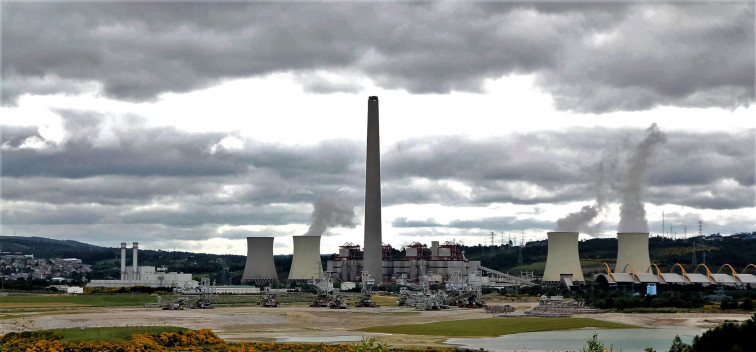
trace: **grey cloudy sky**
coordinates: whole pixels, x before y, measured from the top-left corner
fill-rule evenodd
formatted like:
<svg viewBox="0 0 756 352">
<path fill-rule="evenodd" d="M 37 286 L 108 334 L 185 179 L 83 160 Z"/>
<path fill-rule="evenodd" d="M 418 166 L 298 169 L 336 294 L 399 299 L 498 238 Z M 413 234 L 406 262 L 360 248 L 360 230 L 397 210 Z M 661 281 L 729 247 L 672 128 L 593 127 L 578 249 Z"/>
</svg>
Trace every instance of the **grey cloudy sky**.
<svg viewBox="0 0 756 352">
<path fill-rule="evenodd" d="M 610 236 L 619 222 L 619 205 L 632 152 L 655 122 L 667 140 L 651 153 L 644 174 L 642 196 L 651 232 L 661 232 L 661 211 L 670 225 L 694 228 L 703 219 L 706 232 L 756 231 L 755 140 L 754 101 L 754 6 L 752 2 L 703 3 L 395 2 L 383 3 L 221 2 L 8 2 L 2 2 L 2 145 L 2 233 L 74 239 L 113 247 L 122 241 L 141 241 L 143 247 L 243 254 L 245 236 L 277 236 L 277 253 L 291 251 L 291 236 L 307 233 L 318 197 L 340 209 L 354 208 L 356 228 L 345 218 L 326 231 L 323 252 L 333 252 L 346 241 L 362 243 L 366 96 L 381 96 L 384 241 L 398 247 L 419 237 L 480 243 L 491 230 L 543 239 L 558 219 L 596 200 L 598 163 L 608 161 L 603 192 L 609 204 L 599 219 L 601 236 Z"/>
</svg>

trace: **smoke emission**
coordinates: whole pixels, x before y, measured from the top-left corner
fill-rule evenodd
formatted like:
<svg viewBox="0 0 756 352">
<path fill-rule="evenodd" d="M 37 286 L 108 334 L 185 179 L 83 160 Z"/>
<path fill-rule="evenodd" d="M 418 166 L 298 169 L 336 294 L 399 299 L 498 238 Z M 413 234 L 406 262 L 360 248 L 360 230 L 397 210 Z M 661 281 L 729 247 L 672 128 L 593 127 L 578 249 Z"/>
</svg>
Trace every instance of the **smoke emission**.
<svg viewBox="0 0 756 352">
<path fill-rule="evenodd" d="M 322 235 L 329 227 L 338 226 L 352 228 L 356 227 L 354 209 L 347 206 L 336 202 L 323 196 L 319 196 L 313 205 L 314 207 L 312 215 L 312 223 L 305 236 L 315 236 Z"/>
<path fill-rule="evenodd" d="M 596 195 L 596 202 L 592 205 L 584 205 L 581 210 L 577 212 L 571 213 L 564 217 L 557 220 L 557 231 L 564 232 L 578 232 L 587 234 L 592 236 L 596 234 L 601 222 L 590 224 L 599 214 L 606 211 L 606 204 L 604 192 L 606 175 L 605 177 L 604 165 L 610 160 L 610 156 L 605 154 L 602 160 L 599 162 L 598 167 L 595 187 Z"/>
<path fill-rule="evenodd" d="M 648 164 L 648 159 L 659 145 L 666 142 L 666 136 L 659 130 L 657 125 L 654 123 L 646 130 L 647 134 L 646 138 L 636 146 L 634 153 L 628 161 L 629 167 L 624 186 L 620 187 L 622 195 L 622 200 L 620 214 L 620 222 L 618 228 L 618 232 L 636 232 L 645 233 L 649 232 L 646 218 L 646 214 L 642 200 L 643 183 L 644 177 Z"/>
</svg>

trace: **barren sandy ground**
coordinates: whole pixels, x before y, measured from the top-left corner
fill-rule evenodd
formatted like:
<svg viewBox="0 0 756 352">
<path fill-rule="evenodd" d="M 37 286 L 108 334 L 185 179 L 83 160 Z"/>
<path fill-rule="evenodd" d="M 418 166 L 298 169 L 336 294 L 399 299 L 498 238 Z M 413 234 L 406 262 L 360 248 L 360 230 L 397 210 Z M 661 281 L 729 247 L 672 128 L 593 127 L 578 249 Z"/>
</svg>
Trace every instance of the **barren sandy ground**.
<svg viewBox="0 0 756 352">
<path fill-rule="evenodd" d="M 16 316 L 8 316 L 0 320 L 0 333 L 47 329 L 85 327 L 162 325 L 179 326 L 193 329 L 210 328 L 227 341 L 271 341 L 287 337 L 308 337 L 351 336 L 357 339 L 361 336 L 377 336 L 380 341 L 395 346 L 415 346 L 444 345 L 445 337 L 378 334 L 352 331 L 359 328 L 373 326 L 418 323 L 463 319 L 487 318 L 491 316 L 481 309 L 454 308 L 440 311 L 417 311 L 403 307 L 351 308 L 344 310 L 335 310 L 302 306 L 284 306 L 276 308 L 250 307 L 223 307 L 207 310 L 166 311 L 156 308 L 73 308 L 51 312 L 23 312 Z M 751 318 L 749 314 L 713 313 L 637 314 L 604 313 L 583 316 L 645 327 L 678 326 L 711 327 L 726 320 L 741 321 Z M 509 303 L 526 310 L 532 303 Z"/>
</svg>

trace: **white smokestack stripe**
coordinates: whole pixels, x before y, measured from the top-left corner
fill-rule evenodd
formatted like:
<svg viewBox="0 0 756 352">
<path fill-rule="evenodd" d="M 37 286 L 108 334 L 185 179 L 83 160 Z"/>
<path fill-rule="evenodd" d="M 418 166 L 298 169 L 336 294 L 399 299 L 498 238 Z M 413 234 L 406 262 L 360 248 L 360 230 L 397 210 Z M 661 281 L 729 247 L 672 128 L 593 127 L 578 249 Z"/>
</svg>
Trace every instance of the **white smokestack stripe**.
<svg viewBox="0 0 756 352">
<path fill-rule="evenodd" d="M 321 236 L 293 236 L 294 250 L 293 258 L 288 280 L 308 280 L 318 278 L 323 274 L 323 269 L 320 254 L 320 242 Z"/>
<path fill-rule="evenodd" d="M 630 265 L 638 273 L 645 273 L 650 266 L 649 245 L 649 233 L 618 233 L 618 251 L 616 264 L 614 272 L 631 272 Z M 627 269 L 625 270 L 626 265 Z"/>
<path fill-rule="evenodd" d="M 252 282 L 256 283 L 278 281 L 273 255 L 273 237 L 247 237 L 247 258 L 242 280 L 243 283 L 247 283 Z"/>
<path fill-rule="evenodd" d="M 548 232 L 548 248 L 547 261 L 542 281 L 545 282 L 561 282 L 561 274 L 573 274 L 572 278 L 573 282 L 585 282 L 579 259 L 578 244 L 579 232 Z"/>
</svg>

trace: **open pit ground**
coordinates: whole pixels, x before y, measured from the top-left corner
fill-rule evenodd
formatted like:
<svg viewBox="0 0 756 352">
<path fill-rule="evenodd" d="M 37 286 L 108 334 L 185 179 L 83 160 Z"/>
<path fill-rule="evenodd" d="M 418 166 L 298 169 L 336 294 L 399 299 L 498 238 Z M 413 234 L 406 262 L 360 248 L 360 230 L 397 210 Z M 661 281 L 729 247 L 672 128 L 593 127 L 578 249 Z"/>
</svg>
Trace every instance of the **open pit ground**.
<svg viewBox="0 0 756 352">
<path fill-rule="evenodd" d="M 533 319 L 529 318 L 494 318 L 482 309 L 455 308 L 437 311 L 420 311 L 388 304 L 391 300 L 388 296 L 377 299 L 383 305 L 377 308 L 351 308 L 344 310 L 310 307 L 305 304 L 289 304 L 274 308 L 255 306 L 218 307 L 204 310 L 164 310 L 139 306 L 117 307 L 90 307 L 72 306 L 63 302 L 57 307 L 47 303 L 40 307 L 0 308 L 0 334 L 23 331 L 74 328 L 126 326 L 177 326 L 191 329 L 210 328 L 227 342 L 260 341 L 270 342 L 289 337 L 300 338 L 325 338 L 341 336 L 350 336 L 355 338 L 375 336 L 380 342 L 395 346 L 446 346 L 447 335 L 437 335 L 438 330 L 429 328 L 428 335 L 412 335 L 400 333 L 383 333 L 359 331 L 373 327 L 455 321 L 471 319 L 491 319 L 491 324 L 498 324 L 510 319 Z M 726 321 L 742 321 L 750 318 L 750 314 L 712 312 L 708 313 L 605 313 L 575 316 L 579 318 L 591 318 L 606 322 L 625 324 L 635 327 L 712 327 Z M 488 304 L 509 304 L 525 311 L 537 303 L 531 302 L 500 302 L 489 300 Z M 418 333 L 415 327 L 413 333 Z M 0 297 L 1 304 L 4 297 Z M 549 318 L 554 320 L 563 318 Z"/>
</svg>

